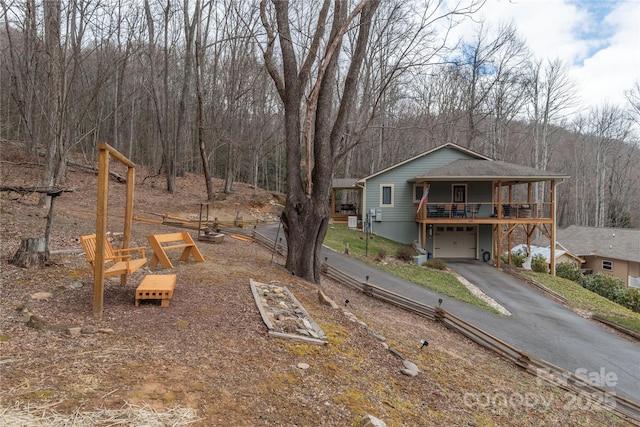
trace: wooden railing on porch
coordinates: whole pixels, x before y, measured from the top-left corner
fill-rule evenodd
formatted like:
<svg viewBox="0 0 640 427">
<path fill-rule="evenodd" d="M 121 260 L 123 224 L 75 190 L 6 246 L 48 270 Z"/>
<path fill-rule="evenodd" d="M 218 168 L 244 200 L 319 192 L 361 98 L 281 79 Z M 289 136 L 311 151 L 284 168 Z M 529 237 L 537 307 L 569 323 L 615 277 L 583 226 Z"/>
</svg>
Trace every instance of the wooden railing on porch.
<svg viewBox="0 0 640 427">
<path fill-rule="evenodd" d="M 415 217 L 416 221 L 433 220 L 441 220 L 498 219 L 551 219 L 551 202 L 537 202 L 533 203 L 519 202 L 503 203 L 501 204 L 489 202 L 473 203 L 452 203 L 430 202 L 423 205 L 417 213 Z"/>
</svg>

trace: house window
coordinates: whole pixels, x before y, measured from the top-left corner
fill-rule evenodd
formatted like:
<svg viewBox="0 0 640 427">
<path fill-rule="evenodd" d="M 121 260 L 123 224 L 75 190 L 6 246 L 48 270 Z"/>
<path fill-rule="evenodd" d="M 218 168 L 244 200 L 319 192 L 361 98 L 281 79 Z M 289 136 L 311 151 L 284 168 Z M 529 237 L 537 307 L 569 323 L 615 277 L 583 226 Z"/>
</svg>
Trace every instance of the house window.
<svg viewBox="0 0 640 427">
<path fill-rule="evenodd" d="M 613 271 L 613 263 L 612 261 L 604 260 L 602 262 L 602 270 L 609 271 Z"/>
<path fill-rule="evenodd" d="M 455 203 L 466 203 L 466 185 L 453 185 L 452 188 L 452 201 Z"/>
<path fill-rule="evenodd" d="M 382 184 L 380 187 L 380 207 L 393 207 L 394 203 L 394 184 Z"/>
</svg>

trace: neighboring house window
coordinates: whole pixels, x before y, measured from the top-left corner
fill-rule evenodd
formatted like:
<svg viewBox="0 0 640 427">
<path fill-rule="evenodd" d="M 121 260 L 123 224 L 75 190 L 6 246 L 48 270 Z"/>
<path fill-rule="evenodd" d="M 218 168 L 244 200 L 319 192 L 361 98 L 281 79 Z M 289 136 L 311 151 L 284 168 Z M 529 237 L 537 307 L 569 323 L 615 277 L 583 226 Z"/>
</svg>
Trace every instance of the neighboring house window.
<svg viewBox="0 0 640 427">
<path fill-rule="evenodd" d="M 602 270 L 608 271 L 612 271 L 613 269 L 613 263 L 612 261 L 604 260 L 602 262 Z"/>
<path fill-rule="evenodd" d="M 380 207 L 393 207 L 394 203 L 394 184 L 382 184 L 380 187 Z"/>
</svg>

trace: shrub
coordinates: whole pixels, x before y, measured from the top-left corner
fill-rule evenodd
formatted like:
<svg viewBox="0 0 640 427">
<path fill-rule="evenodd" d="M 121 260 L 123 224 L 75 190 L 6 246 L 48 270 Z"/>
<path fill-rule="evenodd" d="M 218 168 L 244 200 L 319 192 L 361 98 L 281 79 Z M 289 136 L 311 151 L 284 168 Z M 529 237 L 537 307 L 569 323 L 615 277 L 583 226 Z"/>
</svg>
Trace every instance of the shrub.
<svg viewBox="0 0 640 427">
<path fill-rule="evenodd" d="M 511 262 L 512 261 L 510 265 L 512 265 L 521 269 L 526 259 L 526 254 L 524 251 L 518 250 L 520 251 L 512 252 L 511 258 Z M 504 264 L 509 264 L 508 259 L 508 253 L 504 253 L 500 256 L 501 258 L 501 262 Z"/>
<path fill-rule="evenodd" d="M 531 266 L 532 271 L 539 273 L 549 273 L 549 266 L 544 256 L 540 254 L 538 254 L 532 257 Z"/>
<path fill-rule="evenodd" d="M 556 265 L 556 276 L 577 282 L 583 276 L 578 267 L 575 263 L 571 262 L 563 262 Z"/>
<path fill-rule="evenodd" d="M 619 304 L 626 306 L 628 293 L 622 280 L 615 277 L 599 273 L 583 276 L 579 282 L 581 286 L 610 300 Z"/>
<path fill-rule="evenodd" d="M 639 313 L 640 313 L 640 289 L 636 288 L 629 288 L 627 291 L 629 297 L 628 299 L 628 303 L 627 307 L 633 311 Z"/>
<path fill-rule="evenodd" d="M 527 257 L 525 252 L 520 250 L 513 253 L 512 254 L 512 263 L 515 267 L 522 268 L 523 265 Z"/>
<path fill-rule="evenodd" d="M 627 289 L 623 281 L 615 277 L 599 273 L 591 275 L 583 276 L 578 281 L 583 287 L 635 312 L 640 313 L 640 289 L 633 288 Z"/>
<path fill-rule="evenodd" d="M 381 248 L 380 250 L 379 248 L 376 258 L 376 260 L 382 262 L 380 261 L 384 261 L 386 257 L 386 253 L 385 249 Z"/>
<path fill-rule="evenodd" d="M 409 262 L 413 261 L 413 257 L 415 254 L 415 252 L 413 248 L 406 246 L 398 246 L 396 254 L 396 258 L 400 260 Z"/>
<path fill-rule="evenodd" d="M 445 261 L 441 259 L 435 259 L 431 258 L 433 259 L 429 259 L 423 264 L 427 267 L 435 269 L 444 271 L 447 270 L 447 266 Z"/>
<path fill-rule="evenodd" d="M 500 259 L 502 264 L 508 264 L 508 253 L 505 252 L 500 255 Z"/>
</svg>

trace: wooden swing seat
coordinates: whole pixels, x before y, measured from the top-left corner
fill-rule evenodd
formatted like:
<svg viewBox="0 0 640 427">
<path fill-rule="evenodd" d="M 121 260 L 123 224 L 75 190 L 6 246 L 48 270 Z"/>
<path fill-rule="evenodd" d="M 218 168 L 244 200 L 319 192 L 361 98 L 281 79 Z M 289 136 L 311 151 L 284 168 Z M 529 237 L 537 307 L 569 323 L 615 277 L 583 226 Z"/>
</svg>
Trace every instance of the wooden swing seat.
<svg viewBox="0 0 640 427">
<path fill-rule="evenodd" d="M 138 247 L 122 249 L 113 249 L 108 239 L 105 239 L 105 266 L 104 277 L 109 276 L 131 274 L 143 266 L 147 261 L 144 247 Z M 80 236 L 81 243 L 89 263 L 95 271 L 96 247 L 96 234 Z M 131 253 L 139 252 L 141 257 L 132 259 Z"/>
</svg>

